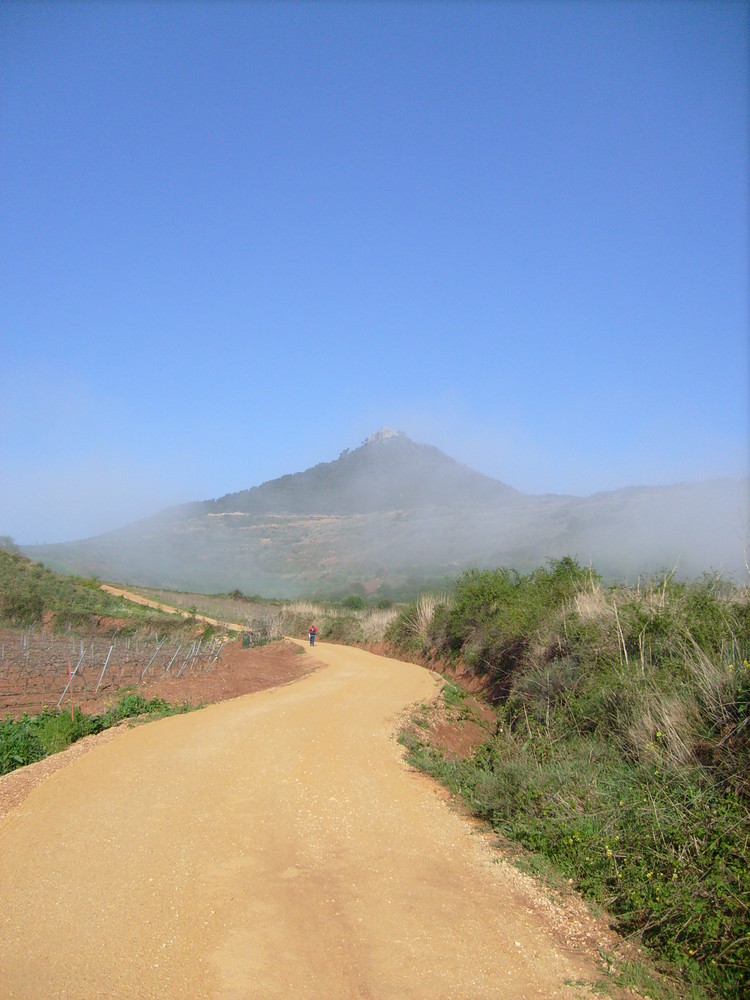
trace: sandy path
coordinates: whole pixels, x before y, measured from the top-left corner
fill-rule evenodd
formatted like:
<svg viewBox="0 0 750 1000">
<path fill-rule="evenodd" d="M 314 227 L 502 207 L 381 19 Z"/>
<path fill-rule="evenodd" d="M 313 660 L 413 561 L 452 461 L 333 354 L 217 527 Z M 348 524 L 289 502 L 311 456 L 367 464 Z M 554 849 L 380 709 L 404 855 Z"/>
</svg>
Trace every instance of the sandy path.
<svg viewBox="0 0 750 1000">
<path fill-rule="evenodd" d="M 144 597 L 133 592 L 102 583 L 99 588 L 114 596 L 122 597 L 133 603 L 178 615 L 184 618 L 190 618 L 233 631 L 243 632 L 252 630 L 250 626 L 231 622 L 221 621 L 211 617 L 192 612 L 151 599 Z"/>
<path fill-rule="evenodd" d="M 402 708 L 435 692 L 437 680 L 422 668 L 343 647 L 318 644 L 314 655 L 327 666 L 294 685 L 247 696 L 126 732 L 53 775 L 0 823 L 0 996 L 19 998 L 263 998 L 478 1000 L 588 996 L 588 991 L 564 983 L 596 977 L 593 965 L 563 951 L 510 871 L 497 863 L 469 821 L 452 812 L 433 785 L 405 767 L 391 733 Z"/>
</svg>

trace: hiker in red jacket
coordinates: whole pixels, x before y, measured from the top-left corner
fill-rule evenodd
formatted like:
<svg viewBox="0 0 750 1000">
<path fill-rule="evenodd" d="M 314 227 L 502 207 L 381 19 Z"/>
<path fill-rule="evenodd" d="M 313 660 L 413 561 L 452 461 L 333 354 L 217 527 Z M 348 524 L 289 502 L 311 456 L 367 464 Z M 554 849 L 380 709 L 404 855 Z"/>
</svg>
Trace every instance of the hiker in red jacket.
<svg viewBox="0 0 750 1000">
<path fill-rule="evenodd" d="M 316 625 L 311 625 L 308 630 L 309 636 L 310 645 L 313 646 L 315 642 L 315 638 L 318 632 Z"/>
</svg>

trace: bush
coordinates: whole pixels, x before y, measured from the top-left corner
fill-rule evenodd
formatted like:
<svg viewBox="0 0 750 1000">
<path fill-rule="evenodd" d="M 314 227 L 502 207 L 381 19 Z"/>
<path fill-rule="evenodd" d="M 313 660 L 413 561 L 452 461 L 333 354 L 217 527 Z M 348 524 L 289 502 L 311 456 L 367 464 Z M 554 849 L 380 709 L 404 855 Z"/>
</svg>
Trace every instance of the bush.
<svg viewBox="0 0 750 1000">
<path fill-rule="evenodd" d="M 31 718 L 24 716 L 21 720 L 15 721 L 9 718 L 0 723 L 0 775 L 8 773 L 18 768 L 42 759 L 45 755 L 44 747 Z"/>
<path fill-rule="evenodd" d="M 606 906 L 624 933 L 636 933 L 689 982 L 722 997 L 750 996 L 750 871 L 746 847 L 750 839 L 750 593 L 711 579 L 677 584 L 669 575 L 635 588 L 603 588 L 597 576 L 564 559 L 525 577 L 508 570 L 472 571 L 459 578 L 451 607 L 436 611 L 422 641 L 433 650 L 443 650 L 487 676 L 498 709 L 499 733 L 466 761 L 448 761 L 419 738 L 411 740 L 409 760 L 442 780 L 505 836 L 550 862 L 586 895 Z M 392 627 L 391 640 L 415 644 L 415 604 Z"/>
<path fill-rule="evenodd" d="M 0 723 L 0 775 L 4 774 L 58 752 L 85 736 L 105 730 L 125 719 L 148 715 L 158 718 L 168 715 L 184 713 L 193 709 L 190 704 L 171 705 L 161 698 L 147 700 L 138 694 L 131 693 L 122 697 L 115 706 L 101 715 L 88 717 L 76 707 L 72 719 L 69 712 L 46 709 L 37 716 L 24 715 L 19 721 L 9 717 Z"/>
<path fill-rule="evenodd" d="M 81 710 L 76 708 L 72 719 L 69 712 L 46 710 L 34 719 L 34 726 L 44 747 L 44 755 L 50 755 L 61 751 L 74 742 L 92 732 L 90 719 L 82 714 Z"/>
<path fill-rule="evenodd" d="M 341 607 L 351 610 L 363 610 L 365 607 L 365 600 L 360 595 L 349 595 L 341 601 Z"/>
</svg>

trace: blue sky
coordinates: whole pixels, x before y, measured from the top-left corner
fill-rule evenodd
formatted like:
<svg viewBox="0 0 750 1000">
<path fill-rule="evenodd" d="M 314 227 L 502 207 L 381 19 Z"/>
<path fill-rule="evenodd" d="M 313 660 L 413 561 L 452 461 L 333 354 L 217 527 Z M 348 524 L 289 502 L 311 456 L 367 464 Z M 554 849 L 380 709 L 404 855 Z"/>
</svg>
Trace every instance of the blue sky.
<svg viewBox="0 0 750 1000">
<path fill-rule="evenodd" d="M 68 540 L 115 528 L 173 503 L 217 497 L 336 457 L 387 424 L 525 492 L 588 493 L 630 485 L 748 474 L 748 6 L 742 2 L 561 3 L 2 3 L 0 17 L 0 531 L 23 543 Z"/>
</svg>

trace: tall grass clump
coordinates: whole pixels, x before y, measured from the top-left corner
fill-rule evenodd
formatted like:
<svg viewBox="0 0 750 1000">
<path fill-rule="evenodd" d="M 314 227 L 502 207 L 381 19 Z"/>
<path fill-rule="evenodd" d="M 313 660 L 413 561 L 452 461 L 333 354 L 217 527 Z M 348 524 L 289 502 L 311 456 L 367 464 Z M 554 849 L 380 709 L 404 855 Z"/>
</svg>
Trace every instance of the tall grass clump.
<svg viewBox="0 0 750 1000">
<path fill-rule="evenodd" d="M 505 570 L 461 576 L 440 630 L 426 640 L 484 675 L 498 708 L 498 733 L 468 761 L 449 761 L 425 744 L 412 748 L 413 760 L 462 793 L 473 809 L 507 837 L 548 860 L 586 895 L 606 906 L 624 933 L 636 935 L 688 983 L 698 984 L 712 995 L 727 997 L 750 995 L 750 599 L 747 591 L 715 579 L 680 584 L 668 575 L 637 586 L 605 588 L 594 573 L 566 560 L 524 577 Z"/>
<path fill-rule="evenodd" d="M 419 652 L 424 651 L 432 646 L 436 632 L 451 606 L 451 596 L 444 592 L 435 593 L 427 592 L 398 612 L 393 611 L 385 631 L 385 637 L 403 648 Z"/>
</svg>

